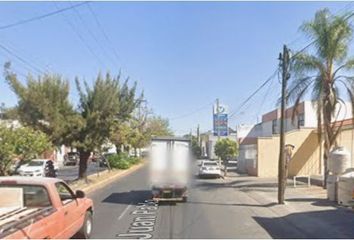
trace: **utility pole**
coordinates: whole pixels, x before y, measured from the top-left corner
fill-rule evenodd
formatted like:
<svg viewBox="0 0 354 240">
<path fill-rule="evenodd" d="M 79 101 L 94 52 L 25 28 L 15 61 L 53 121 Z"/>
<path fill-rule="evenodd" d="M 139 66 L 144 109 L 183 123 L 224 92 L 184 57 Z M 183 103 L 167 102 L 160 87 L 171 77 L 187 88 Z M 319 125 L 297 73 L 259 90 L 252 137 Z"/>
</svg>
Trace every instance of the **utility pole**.
<svg viewBox="0 0 354 240">
<path fill-rule="evenodd" d="M 217 141 L 221 140 L 220 139 L 220 133 L 219 118 L 219 98 L 217 98 L 216 101 L 216 121 L 215 125 L 217 132 Z M 218 157 L 219 164 L 221 167 L 221 161 L 220 157 Z"/>
<path fill-rule="evenodd" d="M 284 129 L 285 124 L 284 120 L 285 118 L 286 100 L 287 96 L 286 95 L 287 81 L 290 77 L 290 74 L 288 73 L 289 63 L 290 58 L 289 55 L 289 51 L 285 44 L 283 47 L 283 53 L 279 54 L 280 65 L 282 69 L 282 76 L 281 99 L 281 106 L 280 129 L 280 141 L 279 145 L 280 149 L 279 153 L 278 174 L 278 204 L 284 204 L 284 200 L 285 190 L 287 178 L 285 168 L 286 170 L 285 155 L 285 127 Z"/>
<path fill-rule="evenodd" d="M 200 145 L 200 127 L 198 123 L 197 130 L 197 141 L 199 147 Z"/>
<path fill-rule="evenodd" d="M 220 133 L 219 118 L 219 100 L 217 97 L 216 102 L 216 121 L 217 137 L 218 142 L 220 139 Z"/>
</svg>

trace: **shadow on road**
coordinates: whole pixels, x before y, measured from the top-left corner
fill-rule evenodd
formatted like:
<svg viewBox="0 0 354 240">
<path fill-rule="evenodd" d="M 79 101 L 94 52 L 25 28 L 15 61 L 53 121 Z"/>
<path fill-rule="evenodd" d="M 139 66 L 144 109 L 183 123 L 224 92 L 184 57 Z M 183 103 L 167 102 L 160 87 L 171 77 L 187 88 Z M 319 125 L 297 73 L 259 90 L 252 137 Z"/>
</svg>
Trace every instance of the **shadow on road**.
<svg viewBox="0 0 354 240">
<path fill-rule="evenodd" d="M 188 204 L 194 204 L 209 205 L 226 206 L 234 206 L 251 207 L 266 207 L 264 208 L 271 207 L 277 205 L 277 203 L 271 203 L 262 205 L 258 204 L 248 204 L 230 203 L 226 203 L 208 202 L 192 201 L 188 201 Z"/>
<path fill-rule="evenodd" d="M 340 210 L 336 209 L 337 210 L 315 211 L 289 214 L 283 217 L 272 218 L 262 217 L 253 217 L 256 222 L 261 226 L 270 234 L 272 238 L 323 238 L 327 239 L 336 238 L 346 238 L 350 239 L 354 238 L 354 213 L 344 209 Z"/>
<path fill-rule="evenodd" d="M 103 203 L 122 204 L 131 204 L 136 205 L 145 201 L 146 200 L 151 199 L 151 191 L 145 190 L 138 190 L 136 191 L 132 190 L 134 191 L 125 192 L 113 193 L 111 194 L 106 198 L 102 201 Z"/>
<path fill-rule="evenodd" d="M 327 200 L 329 199 L 317 198 L 289 198 L 285 200 L 288 202 L 312 202 L 311 205 L 316 206 L 324 207 L 328 206 L 337 208 L 341 208 L 340 206 L 333 201 Z"/>
<path fill-rule="evenodd" d="M 195 187 L 203 191 L 212 191 L 219 187 L 224 188 L 230 188 L 237 189 L 240 191 L 246 192 L 253 191 L 272 192 L 277 191 L 277 183 L 272 183 L 268 182 L 262 183 L 255 183 L 248 180 L 234 180 L 236 181 L 228 182 L 216 182 L 204 181 L 206 182 L 200 181 L 195 183 Z M 288 182 L 287 187 L 293 187 L 292 183 Z"/>
</svg>

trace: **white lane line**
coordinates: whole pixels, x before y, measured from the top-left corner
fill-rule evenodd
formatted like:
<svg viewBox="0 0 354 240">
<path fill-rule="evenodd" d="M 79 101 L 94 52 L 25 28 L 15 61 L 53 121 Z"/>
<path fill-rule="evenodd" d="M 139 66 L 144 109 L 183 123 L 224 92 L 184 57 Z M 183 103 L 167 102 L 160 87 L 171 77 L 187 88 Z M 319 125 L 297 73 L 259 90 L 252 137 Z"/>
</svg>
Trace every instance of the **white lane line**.
<svg viewBox="0 0 354 240">
<path fill-rule="evenodd" d="M 131 206 L 131 205 L 130 203 L 120 215 L 118 218 L 119 221 L 125 214 L 129 209 Z"/>
</svg>

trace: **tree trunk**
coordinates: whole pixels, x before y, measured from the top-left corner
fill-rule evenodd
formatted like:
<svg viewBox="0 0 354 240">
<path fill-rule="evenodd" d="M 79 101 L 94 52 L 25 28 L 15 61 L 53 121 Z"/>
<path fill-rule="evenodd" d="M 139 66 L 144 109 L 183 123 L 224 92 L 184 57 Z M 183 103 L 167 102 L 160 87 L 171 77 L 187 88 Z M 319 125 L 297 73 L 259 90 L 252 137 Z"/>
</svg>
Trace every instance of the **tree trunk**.
<svg viewBox="0 0 354 240">
<path fill-rule="evenodd" d="M 225 160 L 223 161 L 224 167 L 224 177 L 228 176 L 227 175 L 227 162 L 229 161 Z"/>
<path fill-rule="evenodd" d="M 7 176 L 7 171 L 2 169 L 1 167 L 0 169 L 0 176 Z"/>
<path fill-rule="evenodd" d="M 88 160 L 90 156 L 90 152 L 86 150 L 80 149 L 79 150 L 80 155 L 79 168 L 79 179 L 85 179 L 86 182 L 87 180 L 87 166 Z"/>
<path fill-rule="evenodd" d="M 121 153 L 121 146 L 123 145 L 119 144 L 117 144 L 115 145 L 116 149 L 116 153 L 119 154 Z"/>
<path fill-rule="evenodd" d="M 125 153 L 126 151 L 129 155 L 130 149 L 130 147 L 129 146 L 125 146 Z"/>
<path fill-rule="evenodd" d="M 326 189 L 327 187 L 327 181 L 329 173 L 328 166 L 328 160 L 330 149 L 328 146 L 325 146 L 324 152 L 323 154 L 324 170 L 324 177 L 323 188 Z"/>
</svg>

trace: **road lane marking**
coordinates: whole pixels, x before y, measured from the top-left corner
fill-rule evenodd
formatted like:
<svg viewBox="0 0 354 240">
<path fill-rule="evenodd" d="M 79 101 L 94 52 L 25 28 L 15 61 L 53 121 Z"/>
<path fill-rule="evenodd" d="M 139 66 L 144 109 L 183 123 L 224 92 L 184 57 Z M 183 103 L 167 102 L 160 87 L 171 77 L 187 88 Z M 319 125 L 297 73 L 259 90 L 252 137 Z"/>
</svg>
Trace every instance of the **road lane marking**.
<svg viewBox="0 0 354 240">
<path fill-rule="evenodd" d="M 133 238 L 144 239 L 148 239 L 153 237 L 154 226 L 156 223 L 158 204 L 150 200 L 146 200 L 142 203 L 138 203 L 135 208 L 130 214 L 134 216 L 133 222 L 130 225 L 128 231 L 124 233 L 116 234 L 116 238 L 122 238 L 129 239 Z M 127 207 L 121 215 L 122 217 L 129 207 Z"/>
<path fill-rule="evenodd" d="M 118 218 L 119 221 L 125 214 L 129 209 L 131 206 L 131 205 L 130 203 L 120 215 Z"/>
</svg>

